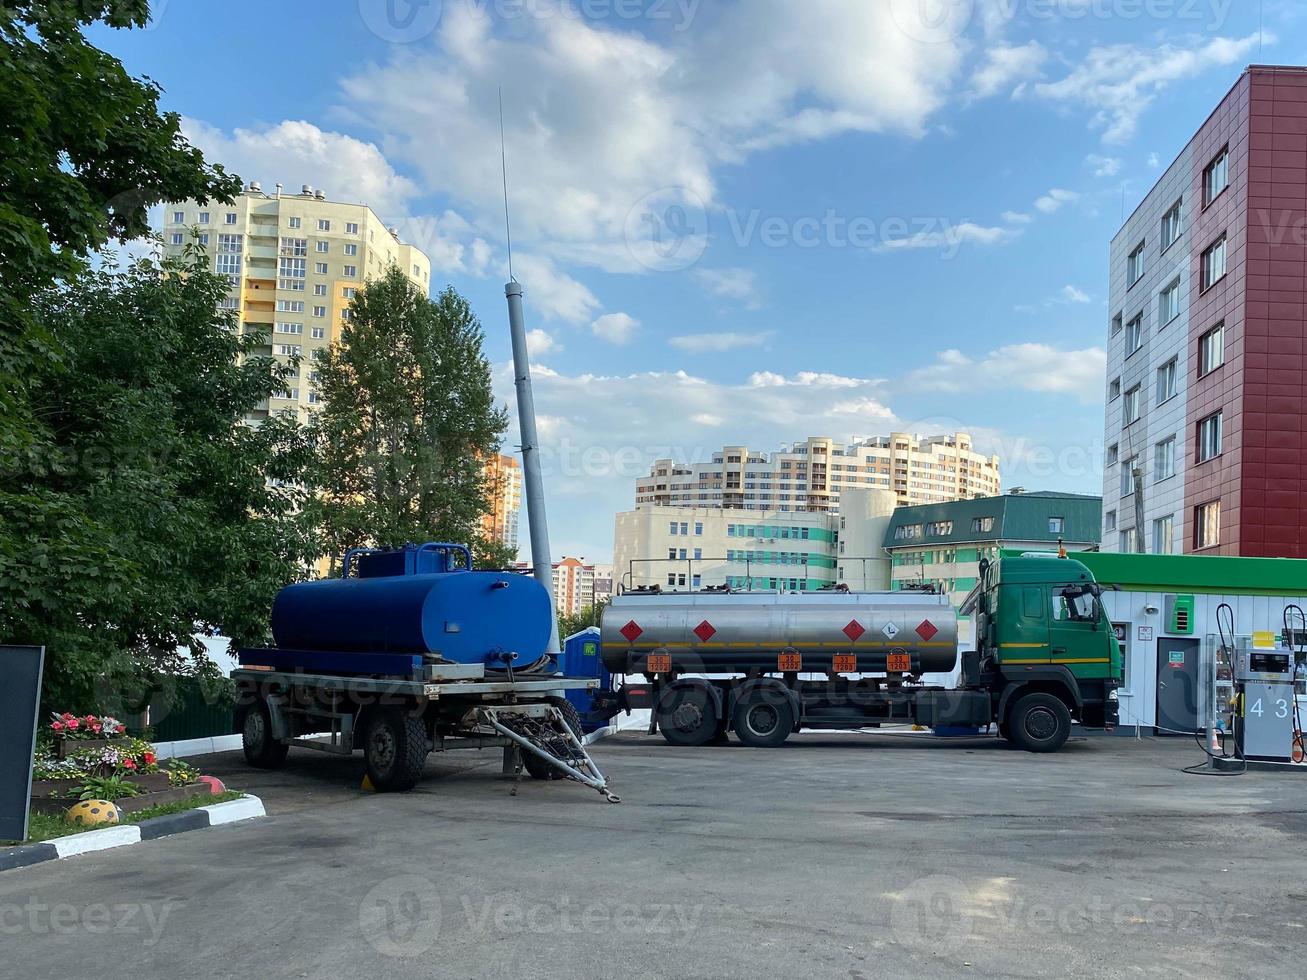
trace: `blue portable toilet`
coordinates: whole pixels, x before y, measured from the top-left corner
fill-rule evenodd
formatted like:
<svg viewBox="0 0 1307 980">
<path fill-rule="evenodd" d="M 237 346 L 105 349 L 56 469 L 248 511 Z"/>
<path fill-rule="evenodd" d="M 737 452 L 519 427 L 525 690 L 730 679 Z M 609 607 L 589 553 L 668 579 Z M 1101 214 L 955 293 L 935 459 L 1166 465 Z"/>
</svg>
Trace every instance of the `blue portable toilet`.
<svg viewBox="0 0 1307 980">
<path fill-rule="evenodd" d="M 600 682 L 600 688 L 606 690 L 610 685 L 610 673 L 604 665 L 600 655 L 601 631 L 596 627 L 590 627 L 566 638 L 563 643 L 562 667 L 564 675 L 570 678 L 597 678 Z M 587 734 L 607 725 L 607 720 L 595 720 L 591 718 L 592 694 L 588 691 L 566 691 L 566 696 L 581 716 L 583 728 Z"/>
</svg>

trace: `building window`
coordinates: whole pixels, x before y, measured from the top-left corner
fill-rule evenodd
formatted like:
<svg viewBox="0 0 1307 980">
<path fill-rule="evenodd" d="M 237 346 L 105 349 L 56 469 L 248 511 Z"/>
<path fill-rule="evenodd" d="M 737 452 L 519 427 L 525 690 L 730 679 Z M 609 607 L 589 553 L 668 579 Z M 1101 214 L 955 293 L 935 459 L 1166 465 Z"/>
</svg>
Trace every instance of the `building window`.
<svg viewBox="0 0 1307 980">
<path fill-rule="evenodd" d="M 1222 322 L 1204 334 L 1199 340 L 1199 377 L 1203 377 L 1224 364 L 1224 326 Z"/>
<path fill-rule="evenodd" d="M 1179 315 L 1180 309 L 1180 281 L 1178 277 L 1159 294 L 1159 323 L 1163 326 L 1167 325 Z"/>
<path fill-rule="evenodd" d="M 306 266 L 306 260 L 302 259 L 282 257 L 280 260 L 278 288 L 284 290 L 301 291 L 305 290 Z"/>
<path fill-rule="evenodd" d="M 1176 474 L 1176 438 L 1172 436 L 1155 445 L 1155 469 L 1154 478 L 1155 482 L 1171 478 Z"/>
<path fill-rule="evenodd" d="M 284 322 L 278 322 L 276 332 L 283 334 L 302 334 L 304 328 L 302 323 Z"/>
<path fill-rule="evenodd" d="M 1137 385 L 1125 393 L 1123 403 L 1123 417 L 1125 425 L 1129 425 L 1139 420 L 1141 416 L 1141 386 Z"/>
<path fill-rule="evenodd" d="M 1062 517 L 1050 517 L 1048 520 L 1048 530 L 1050 534 L 1063 534 L 1065 530 L 1065 519 Z"/>
<path fill-rule="evenodd" d="M 1202 288 L 1207 290 L 1226 275 L 1226 236 L 1223 234 L 1202 253 Z"/>
<path fill-rule="evenodd" d="M 183 224 L 185 221 L 185 215 L 184 211 L 174 211 L 172 217 L 172 222 L 175 224 Z"/>
<path fill-rule="evenodd" d="M 299 345 L 278 345 L 277 354 L 284 356 L 299 356 L 303 348 Z"/>
<path fill-rule="evenodd" d="M 1134 477 L 1133 473 L 1137 459 L 1132 458 L 1123 462 L 1120 469 L 1120 496 L 1125 497 L 1134 493 Z"/>
<path fill-rule="evenodd" d="M 670 522 L 669 527 L 669 534 L 672 536 L 676 536 L 678 533 L 678 526 L 679 526 L 677 522 Z"/>
<path fill-rule="evenodd" d="M 357 267 L 352 265 L 347 265 L 343 267 L 343 276 L 347 278 L 353 278 L 357 276 Z"/>
<path fill-rule="evenodd" d="M 1112 318 L 1111 332 L 1111 336 L 1115 337 L 1123 328 L 1123 315 L 1119 313 Z"/>
<path fill-rule="evenodd" d="M 1160 406 L 1177 394 L 1177 374 L 1178 358 L 1173 358 L 1157 369 L 1156 392 L 1156 404 Z"/>
<path fill-rule="evenodd" d="M 308 404 L 319 404 L 322 400 L 320 394 L 314 391 L 310 391 L 308 395 Z"/>
<path fill-rule="evenodd" d="M 313 306 L 313 316 L 316 317 L 321 318 L 326 316 L 326 306 Z"/>
<path fill-rule="evenodd" d="M 1127 280 L 1128 286 L 1133 286 L 1142 278 L 1144 271 L 1144 254 L 1146 242 L 1141 241 L 1135 249 L 1129 254 L 1127 262 Z"/>
<path fill-rule="evenodd" d="M 314 339 L 325 339 L 325 328 L 321 327 L 311 327 L 311 337 Z"/>
<path fill-rule="evenodd" d="M 990 516 L 974 518 L 972 522 L 972 533 L 988 533 L 993 531 L 994 525 L 994 518 Z"/>
<path fill-rule="evenodd" d="M 299 239 L 291 237 L 281 237 L 281 254 L 284 256 L 307 256 L 307 239 Z"/>
<path fill-rule="evenodd" d="M 1182 200 L 1176 202 L 1172 207 L 1163 217 L 1161 221 L 1161 248 L 1163 252 L 1180 237 L 1181 231 Z"/>
<path fill-rule="evenodd" d="M 210 242 L 210 237 L 208 233 L 201 233 L 197 239 L 200 246 L 207 248 Z"/>
<path fill-rule="evenodd" d="M 198 223 L 202 225 L 206 225 L 210 223 L 210 212 L 204 211 L 199 213 L 198 218 Z"/>
<path fill-rule="evenodd" d="M 277 300 L 276 305 L 277 312 L 291 312 L 300 313 L 304 312 L 305 306 L 304 302 L 299 300 Z"/>
<path fill-rule="evenodd" d="M 913 525 L 901 525 L 895 528 L 895 539 L 902 540 L 918 539 L 922 537 L 922 532 L 923 528 L 921 524 Z"/>
<path fill-rule="evenodd" d="M 1125 349 L 1127 357 L 1138 351 L 1142 346 L 1142 323 L 1143 315 L 1140 311 L 1127 325 L 1125 331 Z"/>
<path fill-rule="evenodd" d="M 1219 500 L 1198 506 L 1195 510 L 1194 535 L 1194 545 L 1197 550 L 1216 546 L 1220 544 L 1220 520 L 1221 506 Z"/>
<path fill-rule="evenodd" d="M 328 271 L 328 263 L 315 262 L 315 274 L 320 275 L 327 275 Z"/>
<path fill-rule="evenodd" d="M 952 533 L 953 526 L 951 521 L 942 521 L 926 524 L 925 533 L 930 536 L 946 536 Z"/>
<path fill-rule="evenodd" d="M 319 240 L 315 244 L 316 251 L 319 253 L 329 253 L 329 242 Z"/>
<path fill-rule="evenodd" d="M 328 287 L 324 284 L 319 283 L 314 285 L 314 289 L 313 291 L 315 296 L 326 296 Z"/>
<path fill-rule="evenodd" d="M 182 246 L 184 239 L 183 233 L 173 233 L 171 236 L 171 244 L 175 246 Z"/>
<path fill-rule="evenodd" d="M 1172 553 L 1173 547 L 1173 517 L 1168 515 L 1153 520 L 1153 539 L 1152 546 L 1154 555 L 1166 555 Z"/>
<path fill-rule="evenodd" d="M 1121 393 L 1121 380 L 1119 377 L 1112 380 L 1109 386 L 1109 401 L 1113 401 L 1120 397 Z"/>
<path fill-rule="evenodd" d="M 1197 461 L 1201 463 L 1220 455 L 1222 451 L 1222 413 L 1218 412 L 1198 422 L 1198 429 Z"/>
<path fill-rule="evenodd" d="M 1228 187 L 1229 179 L 1228 167 L 1229 161 L 1229 151 L 1227 147 L 1210 163 L 1204 172 L 1204 205 L 1209 204 Z"/>
<path fill-rule="evenodd" d="M 359 233 L 359 225 L 356 223 L 346 223 L 345 230 L 347 234 L 355 235 Z"/>
<path fill-rule="evenodd" d="M 358 253 L 358 245 L 353 243 L 343 245 L 344 254 L 347 256 L 356 256 Z"/>
<path fill-rule="evenodd" d="M 331 227 L 330 219 L 318 219 L 318 231 L 330 231 Z"/>
<path fill-rule="evenodd" d="M 346 299 L 353 299 L 357 292 L 357 287 L 344 287 L 342 290 L 342 296 Z"/>
<path fill-rule="evenodd" d="M 1117 529 L 1117 510 L 1108 510 L 1105 515 L 1105 530 L 1109 532 L 1113 531 Z"/>
<path fill-rule="evenodd" d="M 702 536 L 704 532 L 704 526 L 702 522 L 695 522 L 695 530 L 694 532 L 696 536 Z"/>
<path fill-rule="evenodd" d="M 1119 458 L 1119 449 L 1117 444 L 1111 444 L 1106 451 L 1106 456 L 1105 465 L 1110 466 L 1117 465 Z"/>
<path fill-rule="evenodd" d="M 228 225 L 233 225 L 237 224 L 237 214 L 233 212 L 227 212 L 225 215 L 225 223 Z"/>
<path fill-rule="evenodd" d="M 1136 543 L 1135 528 L 1129 528 L 1121 531 L 1119 537 L 1120 544 L 1119 549 L 1122 553 L 1135 553 L 1137 550 Z"/>
<path fill-rule="evenodd" d="M 290 216 L 288 219 L 288 227 L 294 229 L 300 228 L 302 223 L 300 216 Z"/>
</svg>

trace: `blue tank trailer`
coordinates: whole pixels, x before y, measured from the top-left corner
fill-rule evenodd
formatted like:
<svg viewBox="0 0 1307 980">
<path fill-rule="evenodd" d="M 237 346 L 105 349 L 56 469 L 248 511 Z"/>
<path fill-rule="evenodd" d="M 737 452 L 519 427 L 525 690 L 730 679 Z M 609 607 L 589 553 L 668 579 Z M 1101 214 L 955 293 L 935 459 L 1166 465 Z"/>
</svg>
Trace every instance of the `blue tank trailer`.
<svg viewBox="0 0 1307 980">
<path fill-rule="evenodd" d="M 548 652 L 553 613 L 548 592 L 536 580 L 512 571 L 475 571 L 467 546 L 436 542 L 394 550 L 357 549 L 345 555 L 340 578 L 289 584 L 275 598 L 271 618 L 274 647 L 239 650 L 237 722 L 247 762 L 262 769 L 281 766 L 293 746 L 346 755 L 361 749 L 371 785 L 380 792 L 409 790 L 419 781 L 428 753 L 463 748 L 503 747 L 506 765 L 540 779 L 573 778 L 618 801 L 583 745 L 581 721 L 568 696 L 597 689 L 597 678 L 567 678 L 560 670 L 559 656 Z"/>
</svg>

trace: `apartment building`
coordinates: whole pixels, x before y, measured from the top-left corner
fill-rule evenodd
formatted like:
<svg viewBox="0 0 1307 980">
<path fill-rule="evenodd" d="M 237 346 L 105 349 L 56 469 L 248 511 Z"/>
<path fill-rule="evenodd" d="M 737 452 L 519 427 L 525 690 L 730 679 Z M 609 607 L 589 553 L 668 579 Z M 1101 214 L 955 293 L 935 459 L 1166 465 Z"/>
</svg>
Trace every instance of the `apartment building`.
<svg viewBox="0 0 1307 980">
<path fill-rule="evenodd" d="M 670 459 L 656 460 L 648 476 L 637 479 L 635 504 L 643 505 L 782 512 L 838 512 L 842 492 L 854 489 L 879 489 L 891 491 L 900 505 L 947 501 L 998 494 L 1001 484 L 999 458 L 974 452 L 969 434 L 961 433 L 923 438 L 901 432 L 842 445 L 827 437 L 813 437 L 770 454 L 741 446 L 725 446 L 706 463 L 678 463 Z"/>
<path fill-rule="evenodd" d="M 496 454 L 485 463 L 485 476 L 491 492 L 492 511 L 482 517 L 482 533 L 489 539 L 514 550 L 519 546 L 519 527 L 523 488 L 521 467 L 516 457 L 504 454 Z"/>
<path fill-rule="evenodd" d="M 254 423 L 275 412 L 296 412 L 302 420 L 321 402 L 315 387 L 313 354 L 338 339 L 341 326 L 350 316 L 350 303 L 359 286 L 395 265 L 426 295 L 430 288 L 430 260 L 418 247 L 406 243 L 367 206 L 328 200 L 324 192 L 304 185 L 299 194 L 265 193 L 257 182 L 251 182 L 232 204 L 184 202 L 165 205 L 164 252 L 179 256 L 189 244 L 206 248 L 214 270 L 232 283 L 223 307 L 235 311 L 244 331 L 262 333 L 267 341 L 261 352 L 284 361 L 299 357 L 299 368 L 284 392 L 261 406 L 249 419 Z"/>
<path fill-rule="evenodd" d="M 1304 349 L 1304 295 L 1307 283 L 1307 68 L 1254 66 L 1246 70 L 1125 223 L 1111 244 L 1109 329 L 1102 542 L 1105 552 L 1307 557 L 1307 477 L 1301 464 L 1303 438 L 1307 438 L 1307 353 Z"/>
<path fill-rule="evenodd" d="M 553 565 L 553 586 L 557 613 L 561 616 L 575 616 L 594 606 L 595 600 L 594 584 L 595 580 L 595 565 L 586 565 L 582 559 L 567 557 Z"/>
</svg>

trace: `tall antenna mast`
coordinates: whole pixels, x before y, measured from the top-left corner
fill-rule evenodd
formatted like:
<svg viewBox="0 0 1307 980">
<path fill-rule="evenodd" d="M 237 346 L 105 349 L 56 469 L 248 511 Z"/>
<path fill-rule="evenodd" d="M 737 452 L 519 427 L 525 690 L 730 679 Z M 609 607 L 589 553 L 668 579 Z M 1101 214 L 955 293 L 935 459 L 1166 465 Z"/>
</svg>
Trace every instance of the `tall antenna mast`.
<svg viewBox="0 0 1307 980">
<path fill-rule="evenodd" d="M 521 444 L 523 477 L 534 578 L 546 589 L 550 599 L 551 629 L 548 653 L 560 654 L 561 648 L 553 587 L 553 571 L 540 458 L 540 451 L 523 309 L 523 287 L 511 273 L 511 236 L 508 241 L 509 253 L 509 282 L 504 286 L 508 306 Z M 506 230 L 508 232 L 508 203 L 502 93 L 500 88 L 501 160 L 503 165 Z"/>
</svg>

